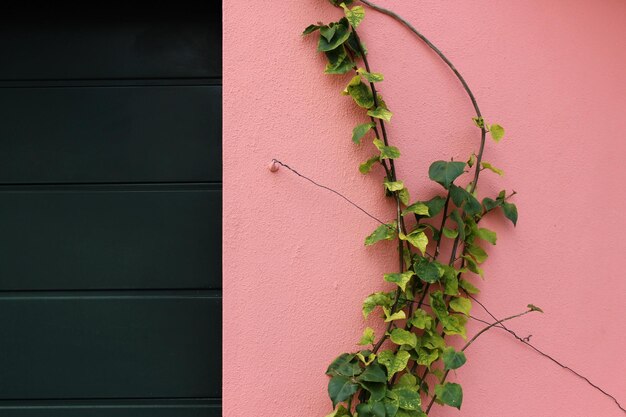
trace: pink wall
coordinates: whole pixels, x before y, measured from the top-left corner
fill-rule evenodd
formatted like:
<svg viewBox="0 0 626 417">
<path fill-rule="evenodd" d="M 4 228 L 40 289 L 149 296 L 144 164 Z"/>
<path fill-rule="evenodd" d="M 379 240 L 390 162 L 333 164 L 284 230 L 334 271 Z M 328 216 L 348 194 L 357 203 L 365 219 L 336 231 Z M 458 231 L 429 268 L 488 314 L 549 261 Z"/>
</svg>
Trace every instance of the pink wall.
<svg viewBox="0 0 626 417">
<path fill-rule="evenodd" d="M 330 360 L 340 352 L 353 350 L 365 324 L 360 313 L 361 301 L 368 293 L 385 288 L 381 273 L 395 270 L 394 246 L 363 247 L 363 240 L 377 225 L 332 194 L 314 187 L 284 169 L 273 175 L 266 167 L 273 156 L 349 196 L 380 217 L 393 218 L 393 209 L 381 198 L 380 173 L 363 177 L 356 168 L 371 153 L 370 144 L 356 148 L 350 141 L 351 127 L 365 118 L 349 99 L 338 94 L 349 78 L 323 75 L 323 57 L 315 52 L 315 39 L 299 36 L 308 23 L 339 18 L 340 12 L 324 0 L 252 2 L 225 1 L 224 64 L 224 416 L 324 416 L 330 411 L 324 371 Z M 522 334 L 532 334 L 532 342 L 588 376 L 626 404 L 626 283 L 623 260 L 626 253 L 626 190 L 624 186 L 626 146 L 626 3 L 622 0 L 531 0 L 521 1 L 379 0 L 413 22 L 450 56 L 474 89 L 486 118 L 507 128 L 507 137 L 497 146 L 490 144 L 484 158 L 507 171 L 504 179 L 485 173 L 481 182 L 481 196 L 504 188 L 516 190 L 520 219 L 517 229 L 495 218 L 487 222 L 500 236 L 487 264 L 481 298 L 499 317 L 522 311 L 528 302 L 541 306 L 547 314 L 526 316 L 510 326 Z M 427 168 L 434 159 L 465 159 L 477 146 L 477 129 L 471 124 L 472 109 L 458 82 L 434 54 L 389 18 L 369 10 L 360 34 L 369 47 L 373 69 L 386 74 L 381 89 L 395 115 L 389 129 L 391 141 L 404 152 L 397 165 L 413 194 L 427 196 L 433 189 L 427 178 Z M 492 331 L 468 350 L 468 363 L 457 372 L 465 394 L 462 412 L 436 407 L 438 416 L 616 417 L 625 415 L 608 399 L 502 332 Z"/>
</svg>

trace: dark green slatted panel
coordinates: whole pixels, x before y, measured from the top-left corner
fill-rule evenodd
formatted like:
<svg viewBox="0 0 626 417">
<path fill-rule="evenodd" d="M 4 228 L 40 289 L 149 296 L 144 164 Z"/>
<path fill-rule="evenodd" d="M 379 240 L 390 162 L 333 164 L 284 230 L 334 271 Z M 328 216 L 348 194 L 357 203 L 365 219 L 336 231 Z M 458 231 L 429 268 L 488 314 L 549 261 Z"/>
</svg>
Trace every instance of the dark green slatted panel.
<svg viewBox="0 0 626 417">
<path fill-rule="evenodd" d="M 120 417 L 218 417 L 222 415 L 220 402 L 215 400 L 158 400 L 142 401 L 132 400 L 98 401 L 34 401 L 29 402 L 17 401 L 8 401 L 0 404 L 0 414 L 4 417 L 107 417 L 111 416 Z"/>
<path fill-rule="evenodd" d="M 57 4 L 4 12 L 0 18 L 0 215 L 0 417 L 216 417 L 221 414 L 221 37 L 221 3 L 208 1 L 199 8 L 184 0 L 177 3 L 133 10 L 129 4 L 109 5 L 95 13 L 76 14 L 76 10 L 61 10 Z"/>
<path fill-rule="evenodd" d="M 220 396 L 221 342 L 216 330 L 221 326 L 221 300 L 219 294 L 197 292 L 164 294 L 145 292 L 128 294 L 109 292 L 82 294 L 38 294 L 26 293 L 0 296 L 0 367 L 2 374 L 0 381 L 0 399 L 68 399 L 163 398 L 200 398 Z"/>
<path fill-rule="evenodd" d="M 116 289 L 221 288 L 221 187 L 217 185 L 145 185 L 111 186 L 84 185 L 80 186 L 0 186 L 0 290 L 75 290 Z"/>
<path fill-rule="evenodd" d="M 208 4 L 201 10 L 194 11 L 194 7 L 182 1 L 159 10 L 155 6 L 139 11 L 132 10 L 132 5 L 114 6 L 79 15 L 75 8 L 61 13 L 56 6 L 46 13 L 45 9 L 12 12 L 4 10 L 0 20 L 0 49 L 3 54 L 0 69 L 0 80 L 82 79 L 216 78 L 221 78 L 221 28 L 220 3 Z"/>
<path fill-rule="evenodd" d="M 3 88 L 0 94 L 1 123 L 0 131 L 0 183 L 79 183 L 128 182 L 221 181 L 221 86 L 204 86 L 83 87 Z"/>
</svg>

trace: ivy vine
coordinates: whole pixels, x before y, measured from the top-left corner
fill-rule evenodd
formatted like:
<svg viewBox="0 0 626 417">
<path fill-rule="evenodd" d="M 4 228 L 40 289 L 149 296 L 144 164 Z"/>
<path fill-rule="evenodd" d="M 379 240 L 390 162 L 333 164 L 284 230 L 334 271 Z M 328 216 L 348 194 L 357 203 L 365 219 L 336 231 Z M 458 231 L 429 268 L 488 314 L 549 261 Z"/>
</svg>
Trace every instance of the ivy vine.
<svg viewBox="0 0 626 417">
<path fill-rule="evenodd" d="M 504 127 L 483 118 L 475 97 L 460 73 L 441 51 L 405 20 L 393 12 L 375 5 L 368 0 L 361 2 L 401 22 L 430 47 L 454 72 L 472 102 L 476 114 L 472 121 L 480 133 L 479 149 L 464 161 L 435 161 L 429 166 L 428 177 L 441 187 L 441 194 L 427 200 L 413 199 L 405 183 L 396 173 L 396 163 L 401 157 L 401 149 L 392 145 L 386 127 L 394 115 L 376 86 L 385 78 L 370 68 L 367 49 L 356 31 L 366 15 L 363 6 L 353 6 L 353 0 L 329 0 L 331 4 L 343 9 L 344 17 L 335 22 L 312 24 L 304 30 L 303 35 L 318 34 L 317 48 L 327 59 L 325 74 L 352 75 L 342 94 L 351 98 L 367 119 L 353 128 L 351 141 L 365 148 L 365 142 L 371 142 L 373 153 L 357 169 L 366 176 L 380 166 L 384 173 L 381 185 L 387 197 L 395 201 L 395 217 L 382 222 L 338 192 L 315 182 L 279 161 L 274 161 L 313 183 L 338 195 L 381 224 L 364 241 L 366 247 L 387 240 L 396 241 L 398 270 L 384 274 L 383 280 L 395 285 L 395 290 L 371 293 L 363 302 L 362 311 L 364 318 L 378 310 L 385 324 L 383 334 L 378 335 L 368 326 L 358 344 L 364 347 L 356 352 L 341 353 L 328 367 L 328 393 L 334 410 L 326 417 L 427 417 L 435 403 L 460 409 L 463 401 L 463 390 L 460 384 L 447 381 L 449 373 L 464 366 L 467 360 L 465 352 L 478 337 L 494 327 L 503 329 L 564 368 L 569 369 L 504 326 L 503 322 L 543 310 L 531 304 L 523 312 L 498 320 L 473 296 L 480 291 L 471 282 L 471 275 L 484 276 L 482 265 L 488 258 L 487 247 L 496 244 L 497 233 L 480 225 L 481 219 L 499 212 L 515 226 L 518 220 L 517 206 L 510 200 L 516 193 L 503 190 L 496 195 L 478 199 L 478 185 L 481 174 L 486 171 L 501 176 L 504 171 L 483 159 L 488 134 L 496 144 L 505 137 Z M 496 320 L 492 323 L 479 320 L 487 325 L 468 340 L 466 326 L 472 307 L 475 301 Z M 441 248 L 447 238 L 451 244 L 450 256 L 443 261 Z M 453 348 L 450 338 L 460 338 L 466 340 L 460 349 Z M 617 400 L 576 372 L 580 377 L 612 399 L 623 409 Z"/>
</svg>

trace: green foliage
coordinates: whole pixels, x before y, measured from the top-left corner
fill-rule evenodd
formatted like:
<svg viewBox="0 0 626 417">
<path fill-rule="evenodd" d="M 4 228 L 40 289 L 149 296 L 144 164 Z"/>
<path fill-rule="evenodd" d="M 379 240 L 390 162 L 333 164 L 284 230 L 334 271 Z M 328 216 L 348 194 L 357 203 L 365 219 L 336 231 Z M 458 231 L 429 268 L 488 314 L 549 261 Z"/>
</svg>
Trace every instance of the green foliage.
<svg viewBox="0 0 626 417">
<path fill-rule="evenodd" d="M 402 350 L 395 354 L 390 350 L 385 350 L 379 353 L 378 358 L 379 363 L 383 365 L 387 370 L 387 380 L 390 381 L 394 374 L 401 371 L 405 369 L 408 363 L 410 356 L 409 352 Z"/>
<path fill-rule="evenodd" d="M 444 365 L 444 370 L 451 370 L 458 369 L 466 363 L 466 357 L 463 351 L 457 351 L 452 347 L 446 347 L 443 351 L 442 358 Z"/>
<path fill-rule="evenodd" d="M 362 82 L 361 76 L 356 75 L 350 81 L 346 88 L 346 93 L 352 97 L 356 104 L 363 108 L 368 109 L 374 105 L 374 100 L 372 92 L 369 86 Z"/>
<path fill-rule="evenodd" d="M 358 344 L 363 345 L 374 344 L 375 336 L 374 330 L 372 328 L 368 327 L 364 330 L 363 335 Z"/>
<path fill-rule="evenodd" d="M 374 110 L 370 110 L 367 112 L 367 116 L 368 115 L 375 118 L 384 120 L 385 121 L 390 122 L 393 113 L 387 109 L 383 107 L 379 106 L 380 107 L 376 107 Z"/>
<path fill-rule="evenodd" d="M 372 245 L 382 240 L 393 240 L 396 236 L 397 224 L 398 223 L 394 222 L 389 224 L 384 224 L 380 226 L 371 234 L 365 239 L 365 245 Z"/>
<path fill-rule="evenodd" d="M 445 189 L 428 200 L 411 200 L 407 185 L 422 185 L 419 178 L 400 178 L 395 167 L 402 152 L 389 139 L 385 123 L 390 122 L 392 114 L 378 90 L 384 75 L 370 70 L 367 51 L 354 29 L 364 23 L 365 11 L 361 5 L 352 6 L 353 0 L 330 0 L 331 4 L 341 8 L 345 16 L 336 22 L 312 24 L 304 30 L 303 35 L 318 35 L 317 50 L 325 56 L 327 62 L 324 73 L 337 75 L 350 74 L 350 80 L 342 94 L 350 96 L 370 122 L 359 124 L 352 129 L 352 143 L 359 145 L 369 136 L 378 153 L 359 165 L 359 172 L 369 174 L 375 165 L 380 164 L 385 173 L 382 182 L 386 196 L 393 200 L 395 220 L 379 226 L 365 240 L 366 247 L 385 240 L 394 240 L 398 247 L 390 254 L 399 268 L 383 276 L 384 282 L 395 284 L 394 291 L 372 293 L 363 300 L 362 312 L 365 320 L 379 307 L 386 329 L 377 336 L 371 327 L 365 328 L 358 344 L 372 348 L 339 355 L 327 368 L 329 379 L 328 392 L 334 411 L 326 417 L 355 417 L 354 410 L 361 417 L 427 417 L 433 401 L 460 409 L 463 397 L 461 385 L 446 382 L 447 371 L 459 369 L 468 361 L 464 352 L 447 345 L 447 336 L 467 337 L 466 325 L 473 303 L 466 296 L 480 291 L 467 279 L 471 273 L 483 275 L 482 264 L 487 261 L 486 243 L 496 245 L 496 233 L 478 225 L 483 217 L 497 210 L 516 226 L 518 218 L 517 208 L 504 191 L 495 196 L 482 196 L 478 200 L 477 180 L 484 169 L 503 176 L 503 170 L 482 159 L 483 147 L 476 153 L 472 153 L 467 162 L 437 160 L 429 166 L 428 177 Z M 481 131 L 482 138 L 488 133 L 496 143 L 504 137 L 504 129 L 498 124 L 487 124 L 484 118 L 477 115 L 472 121 Z M 421 376 L 431 373 L 439 382 L 432 390 Z M 444 261 L 440 254 L 451 249 L 450 261 Z M 463 179 L 466 168 L 472 172 L 471 180 Z M 429 406 L 422 409 L 422 398 L 429 398 Z M 540 308 L 530 304 L 528 310 L 541 312 Z"/>
<path fill-rule="evenodd" d="M 435 388 L 435 393 L 437 397 L 442 403 L 456 408 L 460 410 L 463 398 L 463 394 L 462 389 L 460 385 L 455 383 L 446 383 L 442 385 L 438 384 Z"/>
<path fill-rule="evenodd" d="M 365 9 L 361 6 L 355 6 L 354 8 L 350 9 L 347 7 L 345 2 L 343 2 L 339 5 L 344 9 L 344 11 L 346 18 L 351 25 L 356 28 L 361 22 L 365 16 Z"/>
<path fill-rule="evenodd" d="M 353 129 L 352 140 L 355 144 L 360 144 L 361 139 L 373 128 L 375 127 L 375 124 L 371 122 L 368 123 L 360 124 Z"/>
<path fill-rule="evenodd" d="M 429 178 L 434 181 L 440 184 L 447 190 L 456 178 L 463 174 L 466 164 L 463 162 L 457 162 L 437 161 L 432 163 L 429 169 Z"/>
</svg>

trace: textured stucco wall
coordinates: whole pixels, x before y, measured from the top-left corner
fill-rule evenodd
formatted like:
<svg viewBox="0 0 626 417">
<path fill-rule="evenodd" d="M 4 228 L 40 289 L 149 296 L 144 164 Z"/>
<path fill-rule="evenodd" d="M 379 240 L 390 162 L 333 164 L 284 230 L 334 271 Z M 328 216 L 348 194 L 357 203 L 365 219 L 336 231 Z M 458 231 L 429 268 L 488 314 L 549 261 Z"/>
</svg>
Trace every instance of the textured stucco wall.
<svg viewBox="0 0 626 417">
<path fill-rule="evenodd" d="M 224 415 L 230 417 L 257 416 L 322 416 L 330 411 L 324 368 L 337 353 L 353 350 L 365 324 L 360 313 L 361 301 L 368 293 L 385 288 L 381 273 L 395 270 L 394 245 L 363 247 L 363 240 L 377 225 L 332 194 L 313 186 L 283 169 L 273 175 L 266 167 L 273 156 L 349 196 L 380 217 L 393 218 L 393 208 L 380 197 L 380 171 L 368 177 L 358 174 L 357 165 L 371 153 L 370 145 L 355 147 L 350 141 L 351 127 L 365 118 L 349 99 L 338 94 L 349 78 L 323 75 L 323 57 L 315 52 L 315 38 L 301 38 L 301 30 L 311 22 L 335 20 L 341 13 L 324 0 L 250 2 L 239 0 L 224 2 Z M 481 196 L 503 188 L 516 190 L 520 219 L 517 229 L 494 217 L 486 222 L 499 233 L 498 245 L 491 250 L 480 297 L 499 317 L 518 312 L 531 302 L 544 308 L 547 314 L 527 316 L 510 325 L 522 335 L 532 334 L 532 342 L 588 376 L 626 403 L 626 282 L 623 262 L 626 251 L 626 163 L 626 3 L 622 0 L 477 0 L 380 0 L 409 19 L 447 53 L 473 87 L 486 118 L 506 127 L 507 138 L 497 146 L 490 144 L 484 158 L 507 171 L 503 180 L 486 172 L 481 181 Z M 381 89 L 395 116 L 389 128 L 391 141 L 403 150 L 398 171 L 415 195 L 428 195 L 434 190 L 427 179 L 427 167 L 434 159 L 464 159 L 477 147 L 477 129 L 471 125 L 472 109 L 457 80 L 432 52 L 391 19 L 369 10 L 360 32 L 369 49 L 372 68 L 385 74 Z M 505 334 L 494 330 L 468 349 L 468 363 L 457 373 L 466 393 L 462 410 L 436 408 L 438 416 L 623 417 L 611 401 Z"/>
</svg>

